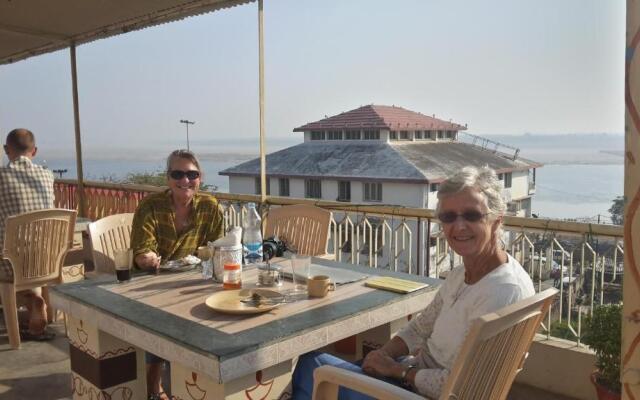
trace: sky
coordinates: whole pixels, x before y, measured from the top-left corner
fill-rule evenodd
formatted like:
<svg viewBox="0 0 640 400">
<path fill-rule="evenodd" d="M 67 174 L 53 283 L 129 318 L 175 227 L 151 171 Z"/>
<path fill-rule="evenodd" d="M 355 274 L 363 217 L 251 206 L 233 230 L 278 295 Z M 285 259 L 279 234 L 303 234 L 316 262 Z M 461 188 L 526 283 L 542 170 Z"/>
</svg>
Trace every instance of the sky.
<svg viewBox="0 0 640 400">
<path fill-rule="evenodd" d="M 360 0 L 265 0 L 266 137 L 269 150 L 302 141 L 301 134 L 292 132 L 295 127 L 368 104 L 394 105 L 468 125 L 470 133 L 508 135 L 524 134 L 624 133 L 624 80 L 625 0 L 400 0 L 396 1 Z M 101 154 L 112 148 L 133 149 L 185 146 L 185 128 L 180 119 L 196 121 L 190 128 L 191 143 L 207 144 L 210 149 L 238 149 L 258 153 L 258 57 L 257 2 L 78 46 L 77 55 L 82 136 L 85 154 Z M 74 133 L 69 50 L 64 50 L 0 67 L 0 130 L 3 136 L 14 127 L 29 127 L 36 135 L 40 149 L 67 151 L 74 149 Z"/>
</svg>

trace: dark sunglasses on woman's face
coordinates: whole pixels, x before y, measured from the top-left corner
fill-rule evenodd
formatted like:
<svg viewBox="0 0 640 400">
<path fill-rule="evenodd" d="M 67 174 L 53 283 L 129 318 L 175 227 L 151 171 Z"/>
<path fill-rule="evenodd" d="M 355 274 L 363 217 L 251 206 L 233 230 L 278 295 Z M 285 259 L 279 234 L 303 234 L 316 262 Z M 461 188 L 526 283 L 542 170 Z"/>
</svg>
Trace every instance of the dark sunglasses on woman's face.
<svg viewBox="0 0 640 400">
<path fill-rule="evenodd" d="M 200 172 L 195 170 L 184 171 L 178 170 L 172 170 L 169 174 L 170 177 L 175 180 L 180 180 L 184 178 L 185 176 L 191 181 L 199 178 L 200 176 Z"/>
<path fill-rule="evenodd" d="M 465 221 L 473 223 L 477 222 L 484 218 L 484 217 L 490 213 L 483 213 L 473 210 L 469 210 L 471 211 L 466 211 L 462 213 L 450 212 L 443 212 L 438 215 L 438 219 L 444 224 L 449 224 L 454 222 L 459 218 L 457 217 L 462 217 Z"/>
</svg>

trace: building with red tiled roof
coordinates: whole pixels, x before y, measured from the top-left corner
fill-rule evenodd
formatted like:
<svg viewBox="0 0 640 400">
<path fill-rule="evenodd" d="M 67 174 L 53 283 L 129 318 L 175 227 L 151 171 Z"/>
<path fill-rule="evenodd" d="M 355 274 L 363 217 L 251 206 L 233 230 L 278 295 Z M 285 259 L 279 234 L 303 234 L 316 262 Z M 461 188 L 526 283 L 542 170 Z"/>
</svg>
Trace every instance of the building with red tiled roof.
<svg viewBox="0 0 640 400">
<path fill-rule="evenodd" d="M 394 106 L 368 105 L 297 127 L 293 132 L 304 132 L 304 143 L 266 155 L 267 186 L 271 195 L 367 203 L 379 203 L 421 208 L 436 208 L 438 184 L 449 175 L 465 166 L 481 167 L 487 165 L 496 170 L 504 185 L 504 196 L 509 202 L 509 208 L 515 215 L 528 216 L 531 211 L 531 198 L 534 192 L 535 170 L 541 164 L 518 157 L 518 150 L 463 132 L 467 126 Z M 256 159 L 224 170 L 219 174 L 229 176 L 231 193 L 259 193 L 260 162 Z M 472 139 L 465 142 L 461 135 Z M 501 147 L 509 152 L 497 151 Z"/>
<path fill-rule="evenodd" d="M 435 118 L 435 115 L 429 116 L 416 112 L 405 109 L 401 107 L 380 105 L 368 105 L 330 117 L 295 128 L 293 132 L 316 131 L 322 130 L 324 131 L 356 129 L 360 128 L 365 129 L 383 129 L 391 131 L 417 130 L 426 131 L 455 131 L 466 130 L 467 127 L 450 121 L 446 121 Z"/>
</svg>

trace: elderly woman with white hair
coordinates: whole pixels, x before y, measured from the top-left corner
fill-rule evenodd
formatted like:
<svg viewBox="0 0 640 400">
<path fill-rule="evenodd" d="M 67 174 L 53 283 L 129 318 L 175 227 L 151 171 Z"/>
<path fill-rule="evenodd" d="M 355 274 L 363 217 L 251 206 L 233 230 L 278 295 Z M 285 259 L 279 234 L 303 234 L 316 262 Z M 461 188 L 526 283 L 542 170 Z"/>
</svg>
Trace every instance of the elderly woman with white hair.
<svg viewBox="0 0 640 400">
<path fill-rule="evenodd" d="M 437 214 L 449 246 L 462 257 L 463 265 L 453 269 L 440 288 L 434 299 L 421 313 L 380 349 L 368 353 L 362 363 L 353 364 L 328 354 L 309 353 L 300 357 L 293 376 L 293 399 L 311 399 L 313 387 L 313 370 L 322 365 L 331 365 L 370 375 L 432 398 L 438 397 L 473 320 L 481 316 L 535 294 L 532 281 L 520 264 L 505 251 L 501 243 L 502 221 L 506 206 L 501 196 L 502 187 L 493 170 L 487 167 L 482 168 L 466 167 L 439 185 Z M 362 400 L 370 397 L 350 389 L 340 388 L 339 399 Z"/>
</svg>

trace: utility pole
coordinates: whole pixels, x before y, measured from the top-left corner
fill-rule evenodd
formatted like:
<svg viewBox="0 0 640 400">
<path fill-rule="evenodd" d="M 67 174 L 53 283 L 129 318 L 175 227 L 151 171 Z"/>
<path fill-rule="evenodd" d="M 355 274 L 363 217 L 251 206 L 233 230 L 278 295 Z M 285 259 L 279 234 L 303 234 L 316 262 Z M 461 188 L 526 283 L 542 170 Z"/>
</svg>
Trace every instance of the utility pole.
<svg viewBox="0 0 640 400">
<path fill-rule="evenodd" d="M 187 150 L 190 150 L 189 139 L 189 125 L 191 125 L 195 124 L 195 121 L 191 121 L 184 119 L 179 122 L 185 124 L 186 128 L 187 142 Z"/>
</svg>

